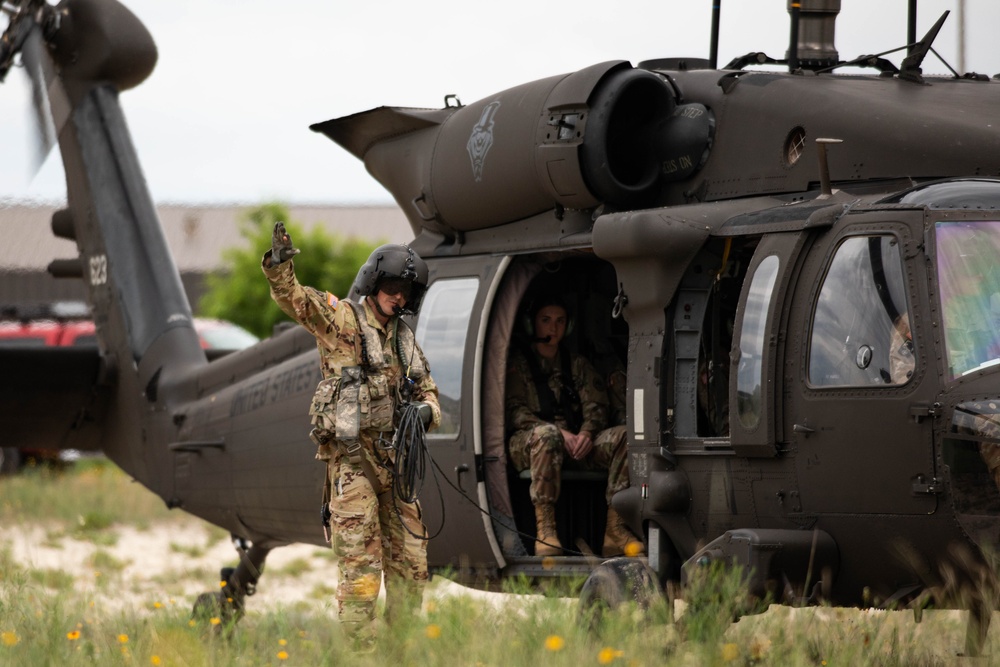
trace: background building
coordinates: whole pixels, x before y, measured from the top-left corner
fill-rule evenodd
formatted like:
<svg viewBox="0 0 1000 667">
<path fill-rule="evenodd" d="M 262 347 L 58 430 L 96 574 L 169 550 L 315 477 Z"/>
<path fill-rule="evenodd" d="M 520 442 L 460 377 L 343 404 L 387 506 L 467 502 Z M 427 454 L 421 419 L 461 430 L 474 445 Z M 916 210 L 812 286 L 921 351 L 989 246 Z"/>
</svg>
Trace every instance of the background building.
<svg viewBox="0 0 1000 667">
<path fill-rule="evenodd" d="M 79 279 L 56 279 L 46 271 L 51 260 L 77 258 L 75 242 L 55 237 L 51 230 L 51 216 L 60 207 L 55 205 L 15 204 L 0 202 L 0 308 L 23 308 L 56 301 L 84 301 L 84 286 Z M 157 209 L 167 241 L 179 270 L 190 303 L 195 311 L 202 293 L 206 273 L 222 270 L 222 250 L 243 244 L 239 230 L 247 212 L 256 206 L 218 205 L 204 206 L 160 205 Z M 328 232 L 347 237 L 357 237 L 373 242 L 409 242 L 413 237 L 410 226 L 402 212 L 396 206 L 288 206 L 291 219 L 308 229 L 321 224 Z"/>
</svg>

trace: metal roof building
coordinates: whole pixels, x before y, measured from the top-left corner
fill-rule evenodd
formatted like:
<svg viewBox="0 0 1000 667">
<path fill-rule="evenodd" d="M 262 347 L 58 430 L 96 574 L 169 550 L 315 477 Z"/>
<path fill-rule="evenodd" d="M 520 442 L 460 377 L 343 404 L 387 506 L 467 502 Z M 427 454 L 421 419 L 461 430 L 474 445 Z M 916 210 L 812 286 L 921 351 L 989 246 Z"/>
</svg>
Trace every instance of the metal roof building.
<svg viewBox="0 0 1000 667">
<path fill-rule="evenodd" d="M 59 205 L 0 201 L 0 307 L 23 306 L 56 301 L 85 299 L 83 285 L 76 279 L 57 279 L 48 274 L 47 267 L 52 260 L 78 257 L 75 242 L 55 237 L 51 230 L 51 218 Z M 239 228 L 247 213 L 258 205 L 169 205 L 157 205 L 158 214 L 191 304 L 195 309 L 201 294 L 205 274 L 222 269 L 221 257 L 224 249 L 242 244 Z M 414 236 L 404 214 L 396 206 L 354 206 L 288 205 L 290 220 L 302 224 L 307 230 L 317 225 L 344 237 L 358 237 L 373 242 L 409 242 Z"/>
</svg>

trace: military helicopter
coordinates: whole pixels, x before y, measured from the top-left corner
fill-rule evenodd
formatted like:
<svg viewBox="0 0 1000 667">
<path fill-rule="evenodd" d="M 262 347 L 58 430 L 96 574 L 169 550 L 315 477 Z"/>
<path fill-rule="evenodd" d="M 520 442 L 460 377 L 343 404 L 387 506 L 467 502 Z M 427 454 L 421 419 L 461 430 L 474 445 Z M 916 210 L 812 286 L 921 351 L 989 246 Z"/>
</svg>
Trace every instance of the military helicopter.
<svg viewBox="0 0 1000 667">
<path fill-rule="evenodd" d="M 445 421 L 425 444 L 443 478 L 439 503 L 424 500 L 428 526 L 441 528 L 429 547 L 430 564 L 466 584 L 488 588 L 504 577 L 589 574 L 585 595 L 609 601 L 685 577 L 691 569 L 719 560 L 746 571 L 753 594 L 783 603 L 925 608 L 928 604 L 969 608 L 968 649 L 981 648 L 992 612 L 990 554 L 1000 534 L 997 448 L 1000 443 L 1000 268 L 1000 132 L 994 125 L 1000 85 L 985 75 L 926 78 L 920 69 L 946 16 L 920 40 L 912 33 L 898 67 L 880 53 L 842 62 L 832 42 L 839 2 L 790 3 L 792 34 L 784 60 L 753 52 L 720 68 L 712 57 L 609 62 L 514 87 L 465 106 L 450 98 L 440 110 L 383 107 L 311 126 L 359 158 L 406 213 L 431 279 L 415 329 L 440 388 Z M 213 362 L 206 360 L 119 105 L 118 93 L 140 84 L 157 60 L 148 30 L 117 0 L 5 2 L 10 21 L 0 46 L 0 79 L 20 52 L 45 117 L 51 120 L 65 164 L 68 207 L 52 216 L 53 233 L 76 241 L 80 256 L 52 262 L 51 273 L 84 280 L 99 335 L 97 350 L 0 350 L 10 381 L 0 386 L 0 430 L 8 443 L 39 441 L 68 448 L 100 450 L 167 503 L 231 531 L 240 562 L 223 573 L 231 599 L 205 594 L 237 614 L 253 593 L 270 550 L 294 542 L 325 544 L 317 509 L 323 474 L 308 440 L 307 405 L 320 375 L 313 338 L 297 327 Z M 523 338 L 524 303 L 541 289 L 558 289 L 572 306 L 573 346 L 601 368 L 623 367 L 631 485 L 611 502 L 646 543 L 648 558 L 604 561 L 593 554 L 603 529 L 600 479 L 565 471 L 559 531 L 576 555 L 534 558 L 526 481 L 506 462 L 504 394 L 507 355 Z M 846 64 L 870 68 L 873 74 L 837 73 Z M 758 63 L 785 65 L 788 71 L 755 71 Z"/>
</svg>

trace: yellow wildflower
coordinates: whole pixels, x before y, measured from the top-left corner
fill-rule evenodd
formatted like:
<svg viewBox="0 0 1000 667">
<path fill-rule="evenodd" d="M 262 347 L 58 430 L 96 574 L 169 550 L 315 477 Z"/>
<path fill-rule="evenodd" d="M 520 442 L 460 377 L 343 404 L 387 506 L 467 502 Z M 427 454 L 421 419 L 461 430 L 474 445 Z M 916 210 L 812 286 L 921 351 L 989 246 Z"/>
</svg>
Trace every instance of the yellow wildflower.
<svg viewBox="0 0 1000 667">
<path fill-rule="evenodd" d="M 150 659 L 151 664 L 155 666 L 159 666 L 162 662 L 160 657 L 157 655 L 153 655 Z"/>
<path fill-rule="evenodd" d="M 617 658 L 623 656 L 623 651 L 614 649 L 610 647 L 603 647 L 598 654 L 598 660 L 599 664 L 604 665 L 610 664 L 612 662 Z"/>
<path fill-rule="evenodd" d="M 722 648 L 722 659 L 727 662 L 735 661 L 739 656 L 739 647 L 734 643 L 725 643 Z"/>
<path fill-rule="evenodd" d="M 188 623 L 190 627 L 194 627 L 196 626 L 196 622 L 194 619 L 190 619 Z"/>
<path fill-rule="evenodd" d="M 286 660 L 289 656 L 289 654 L 285 651 L 283 650 L 277 653 L 277 658 L 280 660 Z"/>
<path fill-rule="evenodd" d="M 218 617 L 214 617 L 210 619 L 210 623 L 214 626 L 214 625 L 218 625 L 221 623 L 221 619 Z"/>
<path fill-rule="evenodd" d="M 436 624 L 430 624 L 426 626 L 425 632 L 426 636 L 430 639 L 436 639 L 440 638 L 441 634 L 441 627 Z"/>
<path fill-rule="evenodd" d="M 161 602 L 157 601 L 155 602 L 154 602 L 153 606 L 155 609 L 159 609 L 163 607 L 163 605 Z"/>
<path fill-rule="evenodd" d="M 223 580 L 222 579 L 219 583 L 220 588 L 223 588 L 227 586 L 227 581 Z"/>
<path fill-rule="evenodd" d="M 545 640 L 545 648 L 550 651 L 559 651 L 563 649 L 565 645 L 565 641 L 561 636 L 555 635 L 549 635 Z"/>
<path fill-rule="evenodd" d="M 278 642 L 280 646 L 286 646 L 287 644 L 287 640 L 282 638 L 283 639 L 279 639 Z"/>
<path fill-rule="evenodd" d="M 120 643 L 125 644 L 129 641 L 129 638 L 127 634 L 119 634 L 117 638 Z"/>
<path fill-rule="evenodd" d="M 81 634 L 79 630 L 74 630 L 67 633 L 66 636 L 68 640 L 73 641 L 78 640 Z"/>
<path fill-rule="evenodd" d="M 15 645 L 19 642 L 19 638 L 16 632 L 10 631 L 4 631 L 0 636 L 4 645 L 9 647 Z"/>
</svg>

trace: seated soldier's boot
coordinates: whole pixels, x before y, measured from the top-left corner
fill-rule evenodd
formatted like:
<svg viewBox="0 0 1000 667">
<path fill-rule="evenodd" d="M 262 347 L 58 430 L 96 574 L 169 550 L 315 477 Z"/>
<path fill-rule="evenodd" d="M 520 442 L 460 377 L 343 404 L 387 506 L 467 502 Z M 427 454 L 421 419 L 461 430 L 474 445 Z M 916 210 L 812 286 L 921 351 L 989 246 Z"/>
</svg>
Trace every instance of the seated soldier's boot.
<svg viewBox="0 0 1000 667">
<path fill-rule="evenodd" d="M 540 504 L 535 506 L 536 522 L 536 529 L 535 556 L 541 557 L 562 555 L 562 548 L 557 535 L 554 504 Z"/>
<path fill-rule="evenodd" d="M 602 552 L 603 557 L 607 558 L 624 555 L 631 557 L 639 556 L 645 553 L 643 544 L 630 530 L 626 525 L 622 517 L 613 509 L 609 507 L 607 517 L 607 522 Z"/>
</svg>

